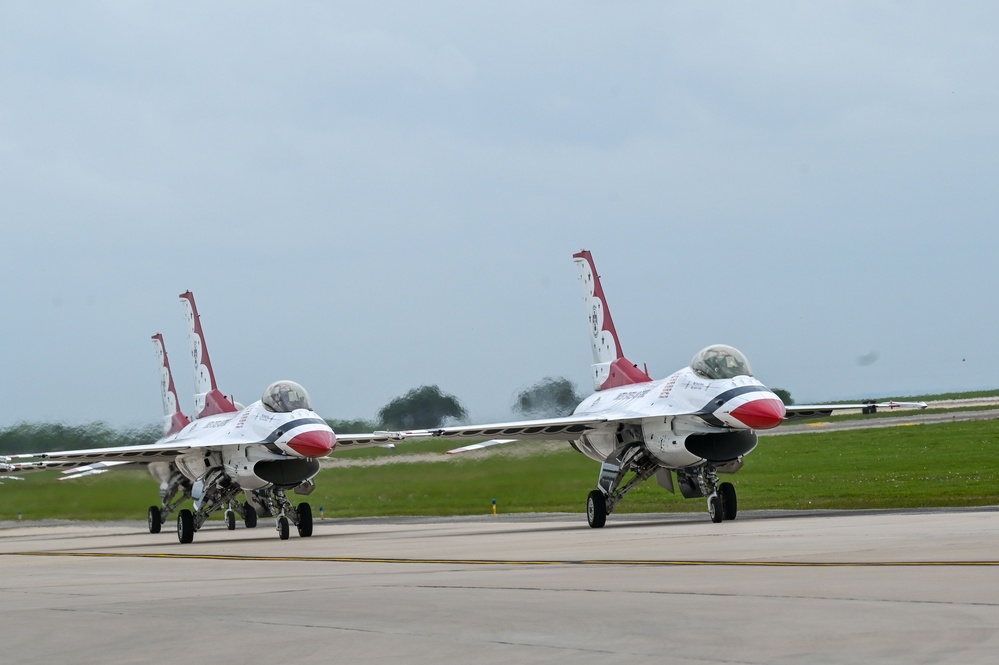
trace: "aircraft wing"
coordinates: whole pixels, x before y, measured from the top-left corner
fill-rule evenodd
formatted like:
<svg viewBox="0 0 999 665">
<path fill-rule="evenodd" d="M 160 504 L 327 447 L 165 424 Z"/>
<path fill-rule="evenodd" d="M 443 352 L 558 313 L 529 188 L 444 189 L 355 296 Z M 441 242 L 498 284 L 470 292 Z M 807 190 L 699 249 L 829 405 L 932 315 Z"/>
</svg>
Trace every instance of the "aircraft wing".
<svg viewBox="0 0 999 665">
<path fill-rule="evenodd" d="M 44 471 L 56 469 L 67 469 L 71 470 L 81 466 L 83 462 L 69 462 L 53 460 L 30 460 L 26 461 L 22 461 L 0 462 L 0 471 L 6 472 L 25 473 Z M 20 454 L 19 458 L 28 457 Z M 4 459 L 10 460 L 10 457 Z"/>
<path fill-rule="evenodd" d="M 103 473 L 112 468 L 119 468 L 142 467 L 139 463 L 124 461 L 117 461 L 99 462 L 90 464 L 80 461 L 72 461 L 43 459 L 45 460 L 29 460 L 21 462 L 16 461 L 8 462 L 0 461 L 0 471 L 10 471 L 18 473 L 28 473 L 60 469 L 63 476 L 59 480 L 68 480 Z M 14 457 L 22 458 L 27 457 L 25 454 Z M 4 460 L 12 459 L 4 456 Z"/>
<path fill-rule="evenodd" d="M 567 441 L 576 439 L 588 432 L 608 427 L 610 423 L 609 419 L 587 415 L 478 425 L 463 425 L 431 429 L 401 432 L 404 439 L 435 438 L 481 440 L 489 440 L 500 439 L 513 441 L 518 440 L 562 440 Z"/>
<path fill-rule="evenodd" d="M 356 434 L 344 434 L 336 433 L 337 449 L 357 449 L 371 447 L 394 447 L 394 443 L 412 439 L 416 440 L 431 437 L 429 431 L 422 431 L 415 432 L 387 431 L 376 431 L 372 433 Z"/>
<path fill-rule="evenodd" d="M 125 462 L 146 463 L 160 461 L 171 461 L 179 455 L 193 448 L 195 446 L 173 442 L 144 445 L 112 447 L 24 454 L 7 456 L 7 460 L 14 462 L 18 469 L 27 469 L 34 465 L 42 465 L 38 470 L 57 468 L 70 468 L 96 462 Z"/>
<path fill-rule="evenodd" d="M 448 454 L 455 454 L 478 450 L 493 446 L 514 442 L 517 441 L 514 439 L 492 439 L 445 451 Z"/>
<path fill-rule="evenodd" d="M 65 473 L 101 473 L 112 467 L 119 467 L 125 464 L 144 465 L 153 462 L 172 462 L 177 456 L 197 448 L 214 449 L 235 445 L 254 445 L 237 442 L 226 442 L 203 445 L 194 445 L 177 442 L 165 442 L 146 445 L 112 447 L 23 454 L 0 457 L 0 471 L 23 472 L 63 469 Z M 370 433 L 337 435 L 338 447 L 355 448 L 382 446 L 407 439 L 431 438 L 429 433 L 408 435 L 402 432 L 381 431 Z"/>
<path fill-rule="evenodd" d="M 797 405 L 785 406 L 787 420 L 829 416 L 837 411 L 852 410 L 864 410 L 873 409 L 872 413 L 884 409 L 890 410 L 901 409 L 925 409 L 928 405 L 924 402 L 903 402 L 890 401 L 877 403 L 872 402 L 848 404 L 827 404 Z"/>
</svg>

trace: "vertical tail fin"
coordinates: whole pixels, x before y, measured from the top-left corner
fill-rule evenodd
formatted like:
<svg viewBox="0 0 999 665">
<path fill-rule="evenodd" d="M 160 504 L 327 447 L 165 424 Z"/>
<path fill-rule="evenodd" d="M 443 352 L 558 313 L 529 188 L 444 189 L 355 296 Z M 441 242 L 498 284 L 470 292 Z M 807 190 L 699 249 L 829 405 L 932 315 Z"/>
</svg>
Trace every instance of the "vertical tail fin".
<svg viewBox="0 0 999 665">
<path fill-rule="evenodd" d="M 181 411 L 162 335 L 158 333 L 152 337 L 156 355 L 159 364 L 161 393 L 164 411 L 164 435 L 174 434 L 190 423 L 190 419 Z"/>
<path fill-rule="evenodd" d="M 591 342 L 594 362 L 592 366 L 595 390 L 600 391 L 608 388 L 645 382 L 652 380 L 645 371 L 641 370 L 624 356 L 591 254 L 588 250 L 583 250 L 573 255 L 573 259 L 579 268 L 585 309 L 591 325 Z"/>
<path fill-rule="evenodd" d="M 225 413 L 234 412 L 238 410 L 230 399 L 218 390 L 194 298 L 193 293 L 188 291 L 180 295 L 189 325 L 189 337 L 195 368 L 195 408 L 196 418 Z"/>
</svg>

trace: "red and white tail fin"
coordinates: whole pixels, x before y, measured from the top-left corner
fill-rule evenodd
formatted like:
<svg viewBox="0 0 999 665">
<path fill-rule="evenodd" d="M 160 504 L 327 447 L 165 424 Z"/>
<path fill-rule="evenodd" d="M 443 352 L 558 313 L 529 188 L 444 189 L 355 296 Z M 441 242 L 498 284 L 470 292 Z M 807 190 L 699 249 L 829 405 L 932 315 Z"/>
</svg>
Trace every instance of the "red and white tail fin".
<svg viewBox="0 0 999 665">
<path fill-rule="evenodd" d="M 189 326 L 189 337 L 195 368 L 195 417 L 199 418 L 224 413 L 234 412 L 238 410 L 231 400 L 218 390 L 202 329 L 193 294 L 188 291 L 180 295 L 181 300 L 184 307 Z"/>
<path fill-rule="evenodd" d="M 158 333 L 152 337 L 155 351 L 159 366 L 161 391 L 164 413 L 164 435 L 174 434 L 182 429 L 190 423 L 190 419 L 181 411 L 175 386 L 170 368 L 162 334 Z"/>
<path fill-rule="evenodd" d="M 609 388 L 651 381 L 647 373 L 625 358 L 595 267 L 591 253 L 586 249 L 572 256 L 579 269 L 585 309 L 591 325 L 591 342 L 594 362 L 592 366 L 595 390 L 599 391 Z"/>
</svg>

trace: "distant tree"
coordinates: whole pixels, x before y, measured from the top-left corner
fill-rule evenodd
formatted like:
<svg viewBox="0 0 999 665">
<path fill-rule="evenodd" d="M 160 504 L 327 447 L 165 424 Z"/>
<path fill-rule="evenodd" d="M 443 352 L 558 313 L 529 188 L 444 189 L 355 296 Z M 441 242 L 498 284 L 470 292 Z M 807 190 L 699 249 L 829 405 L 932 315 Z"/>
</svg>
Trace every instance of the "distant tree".
<svg viewBox="0 0 999 665">
<path fill-rule="evenodd" d="M 431 385 L 412 389 L 405 395 L 394 399 L 383 407 L 378 414 L 379 421 L 391 429 L 439 428 L 447 418 L 467 418 L 467 413 L 455 396 L 442 393 L 437 385 Z"/>
<path fill-rule="evenodd" d="M 0 430 L 0 454 L 34 453 L 48 451 L 99 448 L 114 446 L 137 445 L 154 443 L 161 436 L 161 427 L 156 424 L 137 429 L 116 430 L 101 422 L 95 422 L 85 425 L 69 425 L 62 423 L 20 423 Z"/>
<path fill-rule="evenodd" d="M 520 392 L 513 405 L 514 411 L 527 417 L 556 417 L 569 415 L 582 399 L 573 383 L 564 377 L 545 377 L 534 385 Z"/>
<path fill-rule="evenodd" d="M 363 419 L 346 420 L 340 419 L 327 419 L 326 422 L 336 434 L 355 433 L 365 433 L 372 432 L 380 428 L 377 423 Z"/>
<path fill-rule="evenodd" d="M 792 399 L 791 394 L 788 390 L 780 388 L 772 388 L 771 391 L 781 399 L 785 406 L 789 406 L 794 404 L 794 400 Z"/>
</svg>

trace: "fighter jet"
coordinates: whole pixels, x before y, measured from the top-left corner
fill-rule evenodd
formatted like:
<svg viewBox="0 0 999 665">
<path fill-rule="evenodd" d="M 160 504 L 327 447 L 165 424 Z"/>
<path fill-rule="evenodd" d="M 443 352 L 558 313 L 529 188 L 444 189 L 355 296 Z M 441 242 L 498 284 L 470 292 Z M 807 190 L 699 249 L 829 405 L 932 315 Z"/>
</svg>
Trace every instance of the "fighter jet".
<svg viewBox="0 0 999 665">
<path fill-rule="evenodd" d="M 275 381 L 264 390 L 261 399 L 245 407 L 219 391 L 193 295 L 189 290 L 180 296 L 187 317 L 195 375 L 195 418 L 187 417 L 180 406 L 163 338 L 159 333 L 151 337 L 159 366 L 164 416 L 164 437 L 153 444 L 15 455 L 0 458 L 0 472 L 19 472 L 61 469 L 65 480 L 105 472 L 112 469 L 144 468 L 160 482 L 160 504 L 148 507 L 148 532 L 157 534 L 175 512 L 178 541 L 189 544 L 213 512 L 223 511 L 227 529 L 235 529 L 238 514 L 249 529 L 255 527 L 259 516 L 273 516 L 280 539 L 288 539 L 292 523 L 302 538 L 313 534 L 313 517 L 309 502 L 293 505 L 286 492 L 308 496 L 315 487 L 313 479 L 320 469 L 319 459 L 328 455 L 337 447 L 363 447 L 385 445 L 401 437 L 391 432 L 337 435 L 314 410 L 307 390 L 290 380 Z M 193 500 L 193 510 L 179 507 L 189 498 Z"/>
<path fill-rule="evenodd" d="M 755 378 L 747 356 L 731 346 L 714 343 L 697 352 L 689 365 L 658 381 L 625 357 L 590 251 L 575 253 L 590 332 L 595 393 L 581 402 L 570 417 L 451 427 L 407 433 L 407 436 L 488 440 L 448 452 L 460 452 L 515 440 L 566 440 L 575 449 L 601 464 L 596 488 L 587 496 L 587 519 L 590 526 L 599 529 L 627 493 L 654 475 L 663 488 L 674 493 L 677 486 L 685 498 L 706 497 L 709 517 L 714 522 L 736 519 L 737 497 L 733 483 L 719 481 L 719 475 L 736 473 L 757 444 L 756 430 L 772 429 L 796 414 L 813 415 L 849 409 L 926 408 L 926 403 L 899 402 L 786 406 L 776 394 Z"/>
</svg>

